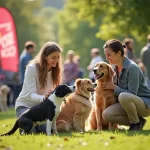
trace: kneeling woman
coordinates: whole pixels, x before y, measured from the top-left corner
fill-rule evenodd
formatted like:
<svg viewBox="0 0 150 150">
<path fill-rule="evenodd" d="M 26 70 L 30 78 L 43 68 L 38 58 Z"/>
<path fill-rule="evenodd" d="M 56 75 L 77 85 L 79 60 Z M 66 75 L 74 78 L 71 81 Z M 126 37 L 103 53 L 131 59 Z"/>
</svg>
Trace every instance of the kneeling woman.
<svg viewBox="0 0 150 150">
<path fill-rule="evenodd" d="M 137 64 L 124 55 L 124 51 L 125 45 L 122 45 L 120 41 L 113 39 L 115 40 L 110 40 L 106 42 L 103 48 L 104 48 L 104 52 L 106 56 L 106 58 L 112 66 L 116 73 L 116 74 L 113 81 L 106 83 L 105 87 L 102 88 L 107 89 L 112 89 L 114 90 L 114 94 L 118 97 L 118 103 L 112 105 L 103 111 L 103 118 L 108 121 L 117 124 L 130 126 L 129 130 L 141 130 L 144 126 L 146 122 L 146 120 L 142 117 L 146 117 L 150 116 L 150 90 L 147 85 L 145 81 L 143 73 L 137 65 Z"/>
<path fill-rule="evenodd" d="M 25 73 L 25 77 L 22 90 L 18 98 L 17 98 L 15 106 L 16 112 L 17 117 L 18 117 L 27 110 L 32 107 L 38 104 L 44 100 L 50 95 L 51 91 L 62 82 L 61 77 L 62 79 L 62 68 L 61 53 L 61 49 L 56 43 L 52 42 L 47 42 L 35 57 L 33 60 L 31 60 L 27 66 Z M 34 130 L 33 128 L 33 133 L 37 133 L 46 132 L 46 125 L 44 124 L 45 125 L 36 126 Z"/>
</svg>

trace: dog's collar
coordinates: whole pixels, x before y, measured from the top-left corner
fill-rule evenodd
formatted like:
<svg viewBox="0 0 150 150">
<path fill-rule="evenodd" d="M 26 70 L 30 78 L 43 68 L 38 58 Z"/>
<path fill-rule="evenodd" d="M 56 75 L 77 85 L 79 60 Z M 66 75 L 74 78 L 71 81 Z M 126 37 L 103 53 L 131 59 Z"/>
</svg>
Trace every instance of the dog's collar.
<svg viewBox="0 0 150 150">
<path fill-rule="evenodd" d="M 85 96 L 78 94 L 80 96 L 88 100 L 89 100 L 89 98 Z"/>
<path fill-rule="evenodd" d="M 79 102 L 84 104 L 90 108 L 92 108 L 92 102 L 90 98 L 84 97 L 81 95 L 74 93 L 73 92 L 72 97 L 73 99 Z"/>
</svg>

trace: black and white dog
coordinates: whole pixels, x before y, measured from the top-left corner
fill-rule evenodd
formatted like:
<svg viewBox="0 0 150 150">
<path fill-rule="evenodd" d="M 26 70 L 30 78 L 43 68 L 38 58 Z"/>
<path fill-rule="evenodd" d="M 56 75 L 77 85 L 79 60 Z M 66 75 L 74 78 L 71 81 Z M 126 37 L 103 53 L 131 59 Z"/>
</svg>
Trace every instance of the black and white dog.
<svg viewBox="0 0 150 150">
<path fill-rule="evenodd" d="M 53 130 L 53 133 L 57 134 L 56 121 L 56 119 L 60 111 L 60 106 L 65 97 L 69 94 L 75 91 L 75 86 L 60 85 L 55 88 L 55 89 L 48 98 L 48 99 L 33 107 L 24 112 L 16 121 L 13 127 L 10 131 L 6 133 L 1 135 L 1 136 L 10 135 L 14 133 L 18 128 L 22 129 L 24 134 L 26 134 L 30 133 L 31 130 L 34 125 L 39 122 L 46 121 L 46 133 L 47 135 L 51 135 L 51 130 Z"/>
</svg>

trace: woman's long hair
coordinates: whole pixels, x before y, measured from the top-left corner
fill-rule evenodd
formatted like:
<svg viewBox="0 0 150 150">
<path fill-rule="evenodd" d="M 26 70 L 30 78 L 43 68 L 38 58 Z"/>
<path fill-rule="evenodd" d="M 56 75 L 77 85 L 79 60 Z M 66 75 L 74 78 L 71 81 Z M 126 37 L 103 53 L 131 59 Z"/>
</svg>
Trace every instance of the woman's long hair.
<svg viewBox="0 0 150 150">
<path fill-rule="evenodd" d="M 48 71 L 47 66 L 47 62 L 45 58 L 54 52 L 62 52 L 61 48 L 54 42 L 47 42 L 42 48 L 39 52 L 35 57 L 34 59 L 29 62 L 29 64 L 34 64 L 32 63 L 36 64 L 36 68 L 37 66 L 39 77 L 38 75 L 40 86 L 40 88 L 44 88 L 46 86 L 47 82 L 47 75 Z M 57 67 L 52 67 L 51 69 L 52 73 L 52 77 L 53 85 L 55 86 L 59 85 L 62 81 L 62 68 L 63 70 L 62 63 L 62 59 L 61 54 L 58 62 L 56 66 Z"/>
</svg>

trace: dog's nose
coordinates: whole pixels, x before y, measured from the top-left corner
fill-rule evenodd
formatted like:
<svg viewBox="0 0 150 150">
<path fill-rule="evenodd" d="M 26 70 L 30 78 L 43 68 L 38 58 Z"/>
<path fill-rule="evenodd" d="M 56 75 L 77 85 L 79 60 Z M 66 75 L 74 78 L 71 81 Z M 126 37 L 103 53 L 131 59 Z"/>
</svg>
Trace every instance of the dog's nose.
<svg viewBox="0 0 150 150">
<path fill-rule="evenodd" d="M 98 85 L 95 83 L 93 83 L 93 87 L 96 87 Z"/>
<path fill-rule="evenodd" d="M 95 82 L 94 84 L 95 88 L 97 85 Z"/>
<path fill-rule="evenodd" d="M 93 72 L 96 73 L 97 69 L 93 69 Z"/>
</svg>

